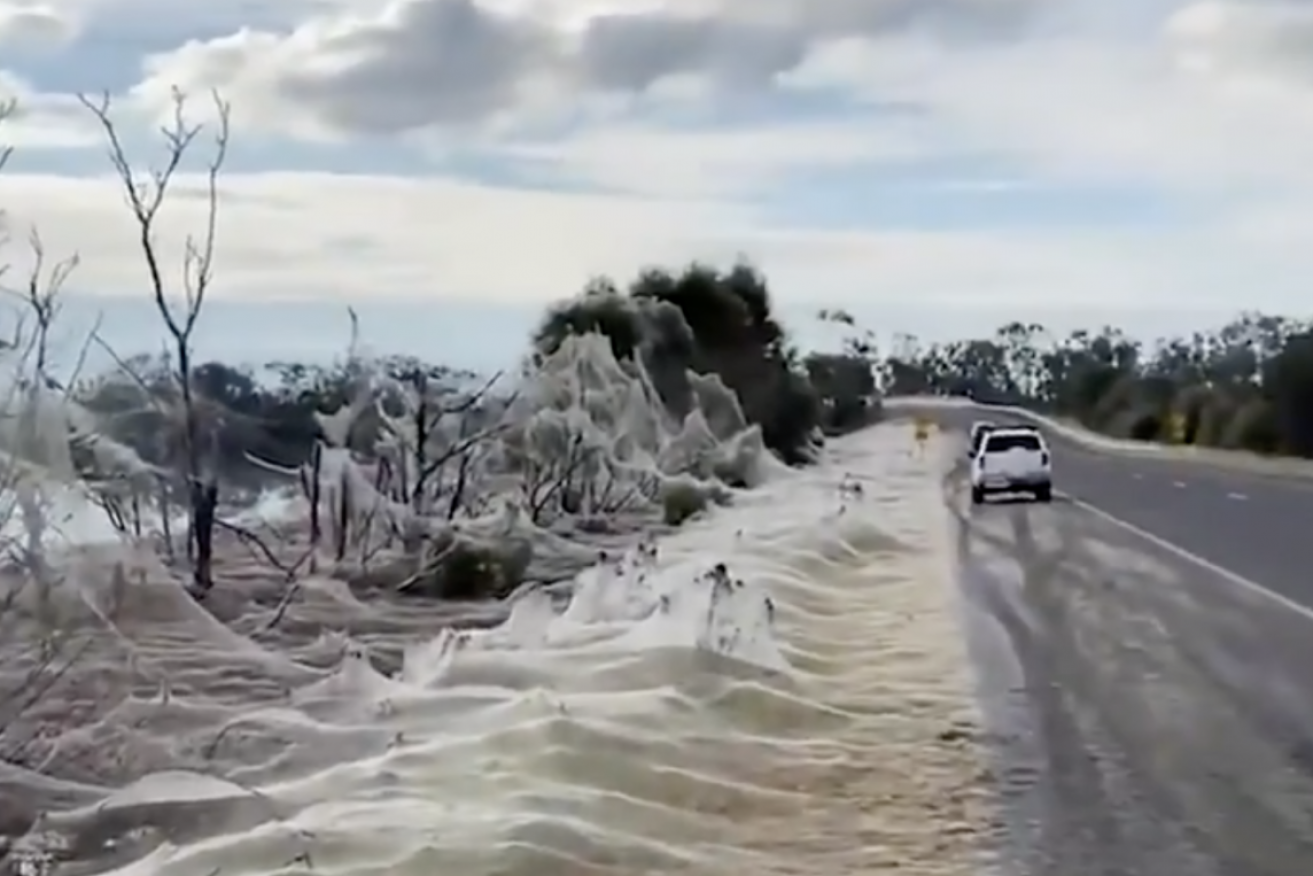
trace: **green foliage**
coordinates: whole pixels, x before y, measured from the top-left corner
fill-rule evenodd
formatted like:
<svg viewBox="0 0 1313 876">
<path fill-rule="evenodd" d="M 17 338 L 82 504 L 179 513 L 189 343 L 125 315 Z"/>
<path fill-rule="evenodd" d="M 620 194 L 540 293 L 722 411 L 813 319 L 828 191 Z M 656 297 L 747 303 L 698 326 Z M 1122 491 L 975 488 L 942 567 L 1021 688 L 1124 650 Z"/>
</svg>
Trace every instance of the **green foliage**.
<svg viewBox="0 0 1313 876">
<path fill-rule="evenodd" d="M 874 370 L 869 360 L 858 355 L 842 354 L 813 353 L 802 361 L 821 410 L 822 426 L 827 433 L 839 433 L 866 425 L 874 421 L 880 411 Z"/>
<path fill-rule="evenodd" d="M 666 490 L 661 496 L 664 522 L 670 526 L 679 526 L 708 507 L 710 498 L 694 484 L 675 484 Z"/>
<path fill-rule="evenodd" d="M 654 267 L 641 271 L 623 294 L 612 280 L 594 280 L 581 295 L 549 310 L 533 337 L 538 355 L 551 353 L 568 334 L 598 331 L 608 336 L 618 359 L 642 359 L 665 403 L 677 417 L 685 414 L 690 397 L 686 371 L 717 374 L 736 395 L 748 421 L 760 425 L 766 445 L 792 465 L 810 460 L 811 439 L 822 418 L 822 406 L 774 314 L 766 279 L 753 266 L 742 262 L 726 270 L 695 262 L 676 272 Z"/>
<path fill-rule="evenodd" d="M 563 339 L 570 334 L 580 335 L 595 332 L 605 335 L 611 342 L 616 357 L 622 359 L 632 358 L 636 354 L 641 338 L 641 326 L 637 311 L 609 280 L 603 278 L 591 281 L 579 299 L 552 306 L 545 315 L 533 339 L 534 348 L 541 354 L 548 355 L 556 351 Z"/>
<path fill-rule="evenodd" d="M 1170 441 L 1313 458 L 1313 328 L 1282 317 L 1246 313 L 1218 330 L 1142 344 L 1116 328 L 1076 332 L 1055 341 L 1043 327 L 1013 323 L 999 328 L 993 336 L 924 346 L 908 338 L 898 353 L 876 361 L 881 385 L 888 395 L 967 393 L 981 401 L 1021 405 L 1073 418 L 1109 434 L 1141 440 Z M 1178 437 L 1172 427 L 1178 419 L 1183 427 Z M 849 346 L 870 347 L 860 339 Z M 856 328 L 850 320 L 835 320 Z"/>
<path fill-rule="evenodd" d="M 1287 337 L 1279 352 L 1262 364 L 1263 394 L 1270 404 L 1277 440 L 1277 451 L 1307 457 L 1313 457 L 1313 330 L 1306 329 Z"/>
<path fill-rule="evenodd" d="M 1257 453 L 1273 454 L 1278 451 L 1280 443 L 1280 434 L 1273 406 L 1266 399 L 1254 398 L 1242 405 L 1224 429 L 1221 441 L 1223 447 L 1229 449 L 1247 449 Z"/>
</svg>

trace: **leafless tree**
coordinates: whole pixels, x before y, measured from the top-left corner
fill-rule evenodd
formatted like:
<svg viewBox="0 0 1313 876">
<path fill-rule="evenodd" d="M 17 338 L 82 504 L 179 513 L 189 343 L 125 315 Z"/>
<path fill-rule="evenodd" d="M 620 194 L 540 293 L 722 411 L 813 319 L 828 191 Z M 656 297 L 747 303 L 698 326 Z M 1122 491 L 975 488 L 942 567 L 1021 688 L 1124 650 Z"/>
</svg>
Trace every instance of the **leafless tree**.
<svg viewBox="0 0 1313 876">
<path fill-rule="evenodd" d="M 31 260 L 24 278 L 16 286 L 0 285 L 0 292 L 16 299 L 20 307 L 12 338 L 0 343 L 4 377 L 0 384 L 0 418 L 4 438 L 0 453 L 0 641 L 6 646 L 0 656 L 0 761 L 21 763 L 34 738 L 23 720 L 85 655 L 93 640 L 61 614 L 51 591 L 60 585 L 60 571 L 46 560 L 45 545 L 50 513 L 49 496 L 44 487 L 48 464 L 65 453 L 70 433 L 48 434 L 37 420 L 44 415 L 41 406 L 50 402 L 62 389 L 50 374 L 51 332 L 60 310 L 59 295 L 78 262 L 75 256 L 51 262 L 38 232 L 29 234 Z M 14 103 L 0 101 L 0 123 L 12 115 Z M 9 157 L 10 150 L 0 148 L 0 168 Z M 74 372 L 80 371 L 86 352 L 85 345 Z M 0 278 L 9 275 L 7 263 L 0 265 Z"/>
<path fill-rule="evenodd" d="M 100 388 L 115 384 L 130 391 L 132 399 L 140 404 L 130 406 L 130 410 L 101 415 L 110 422 L 117 416 L 132 418 L 148 411 L 167 427 L 158 440 L 167 448 L 175 445 L 185 429 L 180 392 L 176 391 L 175 370 L 167 353 L 157 360 L 145 354 L 124 358 L 94 330 L 88 338 L 110 357 L 117 369 L 113 377 L 101 377 Z M 146 534 L 148 518 L 158 517 L 161 553 L 171 565 L 176 559 L 172 523 L 178 472 L 154 471 L 148 479 L 133 477 L 97 489 L 92 499 L 102 508 L 109 523 L 119 534 L 139 538 Z M 167 382 L 162 385 L 156 369 L 163 372 Z"/>
<path fill-rule="evenodd" d="M 4 290 L 19 294 L 32 320 L 32 351 L 34 359 L 31 363 L 34 378 L 50 386 L 54 383 L 49 371 L 50 333 L 62 307 L 60 296 L 69 278 L 79 265 L 79 256 L 75 254 L 50 263 L 39 230 L 33 228 L 29 234 L 29 246 L 33 262 L 20 290 Z"/>
<path fill-rule="evenodd" d="M 12 116 L 16 109 L 16 100 L 11 99 L 0 99 L 0 124 L 2 124 Z M 0 171 L 4 170 L 12 154 L 12 147 L 0 145 Z M 7 243 L 8 234 L 4 224 L 6 217 L 2 207 L 0 207 L 0 247 Z M 8 270 L 9 266 L 6 262 L 0 262 L 0 280 L 4 277 Z"/>
<path fill-rule="evenodd" d="M 14 444 L 12 451 L 17 459 L 40 463 L 46 458 L 45 449 L 39 445 L 49 437 L 41 433 L 38 422 L 42 397 L 60 388 L 49 372 L 50 334 L 60 309 L 59 296 L 66 281 L 78 264 L 76 254 L 48 266 L 45 249 L 37 231 L 33 230 L 29 237 L 33 262 L 20 289 L 0 287 L 0 291 L 20 299 L 26 311 L 17 321 L 16 335 L 24 340 L 18 360 L 20 364 L 12 373 L 13 382 L 5 409 L 6 417 L 16 421 L 12 437 Z M 23 519 L 28 544 L 26 549 L 28 566 L 39 579 L 45 575 L 42 546 L 45 536 L 45 516 L 40 487 L 27 478 L 21 478 L 12 484 Z"/>
<path fill-rule="evenodd" d="M 493 396 L 500 372 L 469 391 L 458 387 L 446 370 L 403 358 L 370 363 L 358 359 L 359 319 L 351 309 L 351 336 L 345 374 L 354 384 L 336 412 L 319 412 L 320 435 L 307 462 L 292 470 L 248 454 L 247 458 L 258 467 L 296 479 L 308 503 L 311 550 L 323 545 L 334 563 L 341 564 L 355 551 L 357 567 L 364 570 L 376 554 L 400 545 L 405 553 L 417 553 L 434 534 L 444 532 L 444 522 L 475 513 L 477 484 L 492 443 L 510 426 L 501 413 L 510 400 Z M 323 544 L 324 535 L 332 536 L 330 544 Z"/>
<path fill-rule="evenodd" d="M 500 418 L 481 424 L 477 422 L 480 407 L 488 403 L 503 373 L 496 373 L 471 392 L 458 391 L 438 385 L 428 367 L 416 365 L 392 375 L 407 396 L 403 415 L 396 421 L 385 420 L 395 457 L 379 470 L 387 476 L 378 488 L 411 507 L 417 515 L 428 516 L 444 513 L 447 519 L 453 519 L 465 508 L 472 470 L 479 450 L 508 429 L 509 424 Z M 449 434 L 450 425 L 454 420 L 456 433 Z M 500 403 L 509 404 L 513 397 Z"/>
<path fill-rule="evenodd" d="M 520 487 L 529 519 L 541 526 L 563 511 L 577 511 L 577 482 L 589 462 L 593 450 L 587 445 L 583 432 L 572 430 L 563 438 L 562 453 L 544 453 L 533 447 L 524 455 L 520 465 L 521 473 Z"/>
<path fill-rule="evenodd" d="M 848 311 L 840 309 L 821 309 L 817 314 L 817 318 L 820 322 L 841 327 L 849 332 L 843 339 L 843 351 L 845 355 L 870 361 L 874 364 L 879 356 L 879 344 L 874 332 L 858 323 L 857 319 Z"/>
<path fill-rule="evenodd" d="M 213 539 L 218 503 L 218 482 L 211 444 L 214 430 L 205 431 L 194 396 L 193 369 L 193 334 L 214 278 L 219 202 L 219 180 L 229 145 L 230 105 L 217 93 L 212 95 L 216 117 L 213 127 L 213 150 L 206 165 L 205 186 L 207 210 L 203 233 L 186 237 L 181 264 L 182 307 L 171 303 L 176 288 L 166 280 L 155 223 L 181 165 L 206 126 L 189 120 L 186 95 L 174 89 L 170 122 L 159 129 L 166 148 L 164 163 L 144 173 L 135 170 L 128 157 L 112 114 L 108 92 L 95 99 L 81 94 L 78 99 L 98 121 L 105 137 L 109 154 L 134 221 L 155 304 L 172 339 L 174 375 L 180 395 L 182 426 L 182 472 L 189 501 L 188 551 L 192 567 L 192 589 L 197 596 L 205 596 L 213 587 Z"/>
</svg>

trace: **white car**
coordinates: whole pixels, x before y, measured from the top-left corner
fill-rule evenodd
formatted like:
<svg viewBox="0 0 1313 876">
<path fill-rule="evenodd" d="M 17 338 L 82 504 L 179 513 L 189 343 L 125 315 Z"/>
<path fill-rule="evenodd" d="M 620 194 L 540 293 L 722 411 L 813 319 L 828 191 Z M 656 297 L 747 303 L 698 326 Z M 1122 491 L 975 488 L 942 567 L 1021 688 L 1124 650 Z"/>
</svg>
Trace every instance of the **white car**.
<svg viewBox="0 0 1313 876">
<path fill-rule="evenodd" d="M 979 447 L 972 458 L 970 477 L 973 504 L 982 504 L 988 495 L 1004 493 L 1029 493 L 1039 502 L 1050 502 L 1052 497 L 1052 468 L 1050 451 L 1041 433 L 1033 428 L 995 427 L 983 436 Z"/>
<path fill-rule="evenodd" d="M 973 423 L 970 430 L 967 453 L 968 458 L 974 458 L 979 450 L 984 436 L 994 429 L 998 428 L 994 422 L 981 420 Z"/>
</svg>

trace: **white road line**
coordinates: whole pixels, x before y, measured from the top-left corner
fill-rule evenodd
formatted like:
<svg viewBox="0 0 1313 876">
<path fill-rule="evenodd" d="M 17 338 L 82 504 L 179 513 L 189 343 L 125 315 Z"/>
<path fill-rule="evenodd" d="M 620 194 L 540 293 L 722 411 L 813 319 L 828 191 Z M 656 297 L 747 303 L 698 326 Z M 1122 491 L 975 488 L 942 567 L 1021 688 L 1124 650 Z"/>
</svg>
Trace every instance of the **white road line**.
<svg viewBox="0 0 1313 876">
<path fill-rule="evenodd" d="M 1248 501 L 1248 496 L 1242 493 L 1236 492 L 1229 492 L 1226 497 L 1233 500 L 1242 501 Z"/>
<path fill-rule="evenodd" d="M 1133 479 L 1138 480 L 1142 480 L 1144 476 L 1142 473 L 1136 472 L 1132 474 Z"/>
<path fill-rule="evenodd" d="M 1254 595 L 1260 596 L 1309 620 L 1313 620 L 1313 609 L 1279 594 L 1250 579 L 1219 565 L 1108 512 L 1068 494 L 1061 494 L 1072 504 L 1195 565 L 1229 581 Z"/>
</svg>

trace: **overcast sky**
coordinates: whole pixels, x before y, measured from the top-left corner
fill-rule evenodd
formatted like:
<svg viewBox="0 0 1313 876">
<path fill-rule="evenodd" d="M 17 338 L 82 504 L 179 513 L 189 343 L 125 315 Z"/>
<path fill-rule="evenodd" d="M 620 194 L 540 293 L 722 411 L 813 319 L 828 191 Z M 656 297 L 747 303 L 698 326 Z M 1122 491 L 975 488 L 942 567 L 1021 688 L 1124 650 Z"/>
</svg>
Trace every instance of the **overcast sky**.
<svg viewBox="0 0 1313 876">
<path fill-rule="evenodd" d="M 1130 0 L 430 0 L 207 0 L 0 0 L 0 91 L 19 97 L 24 113 L 0 132 L 17 151 L 0 183 L 0 203 L 19 238 L 5 252 L 22 267 L 21 231 L 39 225 L 50 252 L 82 254 L 71 286 L 114 314 L 124 344 L 149 345 L 152 330 L 140 302 L 145 273 L 97 131 L 70 95 L 79 90 L 109 90 L 129 150 L 146 165 L 157 156 L 149 138 L 175 84 L 194 94 L 198 118 L 207 113 L 206 89 L 217 86 L 233 105 L 233 144 L 223 189 L 215 301 L 224 305 L 205 341 L 218 354 L 240 358 L 319 354 L 345 339 L 344 304 L 363 306 L 372 343 L 481 365 L 514 358 L 543 303 L 570 294 L 595 273 L 629 274 L 643 264 L 749 256 L 766 270 L 781 306 L 798 323 L 820 306 L 851 306 L 884 331 L 985 331 L 1010 318 L 1119 322 L 1148 335 L 1248 307 L 1308 316 L 1313 297 L 1313 2 Z M 197 177 L 187 177 L 161 219 L 160 248 L 177 266 L 183 233 L 202 227 Z"/>
</svg>

